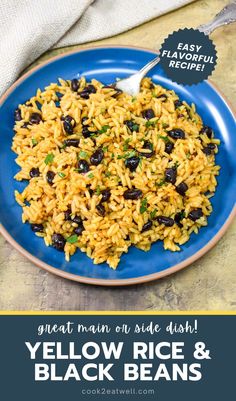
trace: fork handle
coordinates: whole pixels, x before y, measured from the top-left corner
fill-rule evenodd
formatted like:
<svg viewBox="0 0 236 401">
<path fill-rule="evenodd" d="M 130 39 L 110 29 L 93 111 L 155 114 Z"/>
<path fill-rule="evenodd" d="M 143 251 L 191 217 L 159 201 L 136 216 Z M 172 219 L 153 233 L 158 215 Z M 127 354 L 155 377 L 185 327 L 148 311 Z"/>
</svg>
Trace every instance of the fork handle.
<svg viewBox="0 0 236 401">
<path fill-rule="evenodd" d="M 214 30 L 221 26 L 226 25 L 227 25 L 236 21 L 236 2 L 234 1 L 227 5 L 215 16 L 213 20 L 208 23 L 200 25 L 197 29 L 207 35 L 211 34 Z"/>
<path fill-rule="evenodd" d="M 158 64 L 160 60 L 159 56 L 158 56 L 152 60 L 141 69 L 138 73 L 140 76 L 141 77 L 143 78 L 149 71 L 150 70 L 156 65 Z"/>
</svg>

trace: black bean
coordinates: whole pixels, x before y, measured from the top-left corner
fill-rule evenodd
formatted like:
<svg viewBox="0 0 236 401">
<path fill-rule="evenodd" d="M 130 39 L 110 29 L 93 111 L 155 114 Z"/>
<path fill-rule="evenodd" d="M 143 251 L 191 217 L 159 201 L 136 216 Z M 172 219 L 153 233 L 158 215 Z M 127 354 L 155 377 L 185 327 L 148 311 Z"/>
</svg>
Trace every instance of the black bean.
<svg viewBox="0 0 236 401">
<path fill-rule="evenodd" d="M 207 146 L 209 149 L 214 150 L 216 148 L 216 144 L 212 143 L 208 143 Z"/>
<path fill-rule="evenodd" d="M 88 91 L 84 89 L 83 91 L 79 92 L 80 97 L 84 99 L 89 99 L 89 95 L 90 95 L 89 91 Z"/>
<path fill-rule="evenodd" d="M 80 97 L 86 99 L 88 99 L 91 93 L 96 93 L 96 89 L 93 85 L 89 85 L 82 90 L 84 91 L 79 92 Z"/>
<path fill-rule="evenodd" d="M 80 225 L 74 229 L 74 233 L 79 236 L 81 235 L 84 230 L 84 227 L 82 223 L 81 225 Z"/>
<path fill-rule="evenodd" d="M 38 177 L 40 174 L 39 168 L 32 168 L 29 173 L 29 174 L 31 178 Z"/>
<path fill-rule="evenodd" d="M 171 182 L 169 183 L 175 184 L 177 175 L 177 169 L 173 167 L 174 168 L 167 168 L 165 171 L 165 181 L 167 182 Z"/>
<path fill-rule="evenodd" d="M 143 149 L 147 149 L 152 151 L 147 153 L 143 152 L 140 152 L 138 153 L 144 157 L 149 158 L 151 158 L 155 153 L 153 149 L 153 144 L 150 142 L 146 140 L 145 142 L 144 140 Z"/>
<path fill-rule="evenodd" d="M 62 93 L 57 91 L 56 94 L 57 98 L 60 99 L 64 96 Z"/>
<path fill-rule="evenodd" d="M 171 154 L 174 147 L 174 143 L 170 141 L 167 141 L 165 145 L 165 152 L 169 154 Z"/>
<path fill-rule="evenodd" d="M 191 220 L 195 222 L 197 220 L 203 216 L 203 213 L 201 208 L 195 208 L 197 209 L 193 209 L 188 215 L 188 216 Z"/>
<path fill-rule="evenodd" d="M 153 150 L 153 144 L 147 140 L 145 140 L 143 146 L 144 150 L 145 149 Z"/>
<path fill-rule="evenodd" d="M 79 87 L 79 80 L 75 78 L 71 80 L 71 87 L 72 91 L 78 92 L 77 91 Z"/>
<path fill-rule="evenodd" d="M 76 123 L 74 119 L 74 118 L 69 115 L 67 115 L 64 117 L 64 121 L 71 123 L 72 126 L 75 127 Z"/>
<path fill-rule="evenodd" d="M 128 200 L 128 199 L 135 200 L 136 200 L 142 197 L 142 191 L 140 189 L 132 188 L 134 189 L 129 189 L 124 192 L 124 198 Z"/>
<path fill-rule="evenodd" d="M 24 122 L 24 123 L 21 128 L 28 128 L 29 124 L 29 122 Z"/>
<path fill-rule="evenodd" d="M 75 216 L 72 220 L 73 222 L 79 225 L 83 224 L 82 223 L 82 220 L 80 216 L 76 215 Z"/>
<path fill-rule="evenodd" d="M 81 120 L 82 125 L 84 125 L 84 123 L 89 119 L 87 117 L 83 117 Z"/>
<path fill-rule="evenodd" d="M 34 232 L 43 232 L 44 230 L 43 224 L 31 224 L 31 230 Z"/>
<path fill-rule="evenodd" d="M 90 188 L 88 191 L 89 191 L 90 196 L 93 196 L 94 192 L 95 191 Z"/>
<path fill-rule="evenodd" d="M 103 202 L 107 202 L 110 198 L 111 197 L 111 193 L 110 189 L 106 189 L 102 191 L 101 190 L 102 200 L 101 198 L 101 203 Z"/>
<path fill-rule="evenodd" d="M 70 121 L 69 123 L 69 121 L 65 119 L 63 123 L 64 131 L 65 129 L 66 134 L 71 135 L 73 134 L 73 129 L 74 129 L 71 123 Z"/>
<path fill-rule="evenodd" d="M 65 238 L 60 234 L 56 234 L 56 233 L 52 235 L 52 246 L 59 251 L 63 251 L 65 246 L 66 242 Z"/>
<path fill-rule="evenodd" d="M 142 114 L 144 118 L 148 120 L 153 118 L 155 117 L 155 113 L 154 113 L 153 109 L 147 109 L 143 111 Z"/>
<path fill-rule="evenodd" d="M 170 218 L 171 217 L 161 216 L 157 216 L 155 220 L 157 220 L 159 224 L 163 224 L 168 227 L 170 227 L 174 225 L 174 219 Z"/>
<path fill-rule="evenodd" d="M 55 176 L 55 173 L 51 171 L 48 171 L 46 175 L 47 182 L 51 185 L 53 185 L 53 181 Z"/>
<path fill-rule="evenodd" d="M 174 218 L 175 223 L 181 228 L 183 227 L 183 223 L 182 225 L 181 221 L 184 217 L 183 212 L 180 212 L 176 214 Z"/>
<path fill-rule="evenodd" d="M 125 166 L 132 172 L 134 172 L 137 168 L 139 164 L 140 160 L 141 159 L 137 156 L 133 156 L 131 157 L 126 159 L 125 162 Z"/>
<path fill-rule="evenodd" d="M 79 139 L 71 138 L 72 139 L 68 139 L 63 142 L 64 147 L 68 147 L 72 146 L 78 148 L 80 140 L 79 142 Z"/>
<path fill-rule="evenodd" d="M 101 203 L 99 203 L 96 207 L 97 210 L 100 216 L 104 217 L 105 215 L 105 208 L 103 204 Z"/>
<path fill-rule="evenodd" d="M 33 113 L 32 113 L 29 120 L 31 124 L 38 124 L 42 121 L 42 117 L 41 114 L 35 112 Z"/>
<path fill-rule="evenodd" d="M 199 134 L 206 134 L 209 139 L 212 138 L 213 135 L 213 131 L 211 127 L 207 126 L 202 126 L 204 127 L 200 130 Z"/>
<path fill-rule="evenodd" d="M 206 147 L 203 147 L 203 152 L 207 155 L 211 155 L 213 152 L 214 154 L 214 152 L 216 145 L 212 143 L 208 143 Z"/>
<path fill-rule="evenodd" d="M 90 131 L 88 126 L 83 126 L 82 130 L 82 134 L 84 138 L 87 138 L 91 136 L 92 132 Z"/>
<path fill-rule="evenodd" d="M 81 173 L 87 173 L 89 170 L 89 163 L 84 159 L 80 159 L 78 162 L 78 171 Z"/>
<path fill-rule="evenodd" d="M 208 156 L 212 154 L 211 148 L 210 150 L 208 147 L 203 147 L 203 150 L 202 150 L 204 154 Z"/>
<path fill-rule="evenodd" d="M 72 212 L 70 206 L 64 213 L 64 217 L 65 221 L 70 221 L 71 219 L 71 214 Z"/>
<path fill-rule="evenodd" d="M 128 234 L 125 239 L 125 241 L 130 241 L 130 236 Z"/>
<path fill-rule="evenodd" d="M 104 153 L 102 149 L 103 148 L 99 148 L 91 155 L 90 160 L 91 164 L 96 166 L 100 164 L 103 159 L 104 155 Z"/>
<path fill-rule="evenodd" d="M 167 133 L 171 138 L 176 139 L 184 139 L 185 137 L 185 132 L 181 129 L 172 129 L 174 130 L 167 131 Z"/>
<path fill-rule="evenodd" d="M 19 108 L 17 108 L 14 113 L 14 117 L 15 121 L 21 121 L 22 120 L 21 111 Z"/>
<path fill-rule="evenodd" d="M 188 190 L 188 186 L 185 182 L 181 182 L 180 184 L 176 186 L 176 190 L 180 195 L 184 196 L 186 191 Z"/>
<path fill-rule="evenodd" d="M 84 89 L 88 90 L 89 93 L 96 93 L 97 90 L 96 89 L 94 86 L 95 85 L 90 84 Z"/>
<path fill-rule="evenodd" d="M 131 132 L 135 131 L 138 132 L 139 130 L 139 125 L 133 121 L 131 120 L 128 120 L 124 121 L 124 122 L 128 128 L 129 128 Z"/>
<path fill-rule="evenodd" d="M 162 95 L 158 95 L 157 98 L 159 98 L 162 99 L 160 98 L 165 99 L 164 101 L 168 98 L 166 94 L 160 94 Z"/>
<path fill-rule="evenodd" d="M 151 220 L 148 220 L 143 226 L 141 232 L 142 233 L 151 229 L 153 224 Z"/>
<path fill-rule="evenodd" d="M 183 102 L 182 104 L 182 101 L 178 100 L 175 100 L 174 102 L 175 108 L 177 108 L 181 106 L 182 106 Z"/>
<path fill-rule="evenodd" d="M 62 121 L 72 122 L 73 119 L 74 121 L 73 117 L 72 117 L 69 115 L 62 115 L 61 118 Z"/>
</svg>

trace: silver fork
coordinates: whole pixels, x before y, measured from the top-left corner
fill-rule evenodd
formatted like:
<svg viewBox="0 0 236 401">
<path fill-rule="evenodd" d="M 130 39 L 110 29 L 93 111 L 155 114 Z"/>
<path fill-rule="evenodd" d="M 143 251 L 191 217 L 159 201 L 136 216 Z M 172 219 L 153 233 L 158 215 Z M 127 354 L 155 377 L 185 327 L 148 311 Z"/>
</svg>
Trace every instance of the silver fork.
<svg viewBox="0 0 236 401">
<path fill-rule="evenodd" d="M 141 70 L 134 74 L 133 74 L 127 78 L 120 80 L 113 85 L 114 87 L 127 93 L 133 96 L 137 95 L 140 90 L 140 85 L 141 81 L 144 77 L 152 68 L 158 64 L 160 60 L 159 56 L 158 56 L 152 60 L 144 66 Z M 209 35 L 216 29 L 221 26 L 230 24 L 236 21 L 236 2 L 234 1 L 227 5 L 215 16 L 213 20 L 205 24 L 203 24 L 196 28 L 197 29 L 205 34 Z"/>
</svg>

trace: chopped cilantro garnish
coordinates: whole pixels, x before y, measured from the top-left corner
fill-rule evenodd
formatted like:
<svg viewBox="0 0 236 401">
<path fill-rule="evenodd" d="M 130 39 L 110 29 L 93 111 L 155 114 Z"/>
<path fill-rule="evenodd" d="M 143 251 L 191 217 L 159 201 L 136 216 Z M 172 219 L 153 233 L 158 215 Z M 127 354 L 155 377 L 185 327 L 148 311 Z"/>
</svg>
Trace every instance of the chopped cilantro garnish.
<svg viewBox="0 0 236 401">
<path fill-rule="evenodd" d="M 62 172 L 58 172 L 58 176 L 61 178 L 64 178 L 66 175 L 63 173 Z"/>
<path fill-rule="evenodd" d="M 134 123 L 132 127 L 132 133 L 134 131 L 138 132 L 139 128 L 139 125 L 135 123 Z"/>
<path fill-rule="evenodd" d="M 99 130 L 98 131 L 99 134 L 105 133 L 110 127 L 109 125 L 103 125 L 105 126 L 101 126 L 103 127 Z"/>
<path fill-rule="evenodd" d="M 128 150 L 129 146 L 129 142 L 132 140 L 129 138 L 127 138 L 124 142 L 123 149 L 124 151 Z"/>
<path fill-rule="evenodd" d="M 137 98 L 135 97 L 136 96 L 132 97 L 131 101 L 133 102 L 136 101 Z"/>
<path fill-rule="evenodd" d="M 82 158 L 86 158 L 87 156 L 87 152 L 83 151 L 80 151 L 79 153 L 79 157 Z"/>
<path fill-rule="evenodd" d="M 103 147 L 103 152 L 107 152 L 108 150 L 108 146 L 104 146 L 106 147 Z"/>
<path fill-rule="evenodd" d="M 139 163 L 140 171 L 142 168 L 142 163 L 143 159 L 140 157 Z"/>
<path fill-rule="evenodd" d="M 140 212 L 142 215 L 145 211 L 146 213 L 147 207 L 147 200 L 145 197 L 144 199 L 142 199 L 140 208 Z"/>
<path fill-rule="evenodd" d="M 150 217 L 152 221 L 155 217 L 157 212 L 157 211 L 156 207 L 154 210 L 150 212 Z"/>
<path fill-rule="evenodd" d="M 118 155 L 117 158 L 117 159 L 121 159 L 125 158 L 125 159 L 135 156 L 136 152 L 135 150 L 128 152 L 122 155 Z"/>
<path fill-rule="evenodd" d="M 98 195 L 99 196 L 101 192 L 100 186 L 98 185 L 95 192 L 97 196 Z"/>
<path fill-rule="evenodd" d="M 154 127 L 156 125 L 157 121 L 158 120 L 152 121 L 148 120 L 145 124 L 145 125 L 147 128 L 150 127 Z"/>
<path fill-rule="evenodd" d="M 180 213 L 179 211 L 179 215 L 181 220 L 186 217 L 185 211 L 181 211 Z"/>
<path fill-rule="evenodd" d="M 91 172 L 89 175 L 88 173 L 88 178 L 92 179 L 94 176 L 93 172 L 92 174 Z"/>
<path fill-rule="evenodd" d="M 169 140 L 167 136 L 158 135 L 158 138 L 162 139 L 166 142 L 170 141 Z"/>
<path fill-rule="evenodd" d="M 54 157 L 55 156 L 51 153 L 47 155 L 44 161 L 46 165 L 51 164 L 53 161 Z"/>
<path fill-rule="evenodd" d="M 169 126 L 170 125 L 166 123 L 162 123 L 162 127 L 164 128 L 168 128 Z"/>
<path fill-rule="evenodd" d="M 135 156 L 136 152 L 134 149 L 133 151 L 127 152 L 124 156 L 124 158 L 129 158 Z"/>
<path fill-rule="evenodd" d="M 35 146 L 38 144 L 37 140 L 34 138 L 32 138 L 32 145 Z"/>
<path fill-rule="evenodd" d="M 97 136 L 97 132 L 91 132 L 90 137 L 91 138 L 96 137 Z"/>
<path fill-rule="evenodd" d="M 186 152 L 186 157 L 189 159 L 191 155 L 189 151 L 187 154 Z"/>
<path fill-rule="evenodd" d="M 165 178 L 164 178 L 158 183 L 155 184 L 159 187 L 165 184 L 166 182 L 165 183 Z"/>
<path fill-rule="evenodd" d="M 105 174 L 105 176 L 109 178 L 111 176 L 111 172 L 107 171 Z"/>
<path fill-rule="evenodd" d="M 78 236 L 75 234 L 73 235 L 68 238 L 67 239 L 66 241 L 71 244 L 73 244 L 77 242 L 78 240 Z"/>
</svg>

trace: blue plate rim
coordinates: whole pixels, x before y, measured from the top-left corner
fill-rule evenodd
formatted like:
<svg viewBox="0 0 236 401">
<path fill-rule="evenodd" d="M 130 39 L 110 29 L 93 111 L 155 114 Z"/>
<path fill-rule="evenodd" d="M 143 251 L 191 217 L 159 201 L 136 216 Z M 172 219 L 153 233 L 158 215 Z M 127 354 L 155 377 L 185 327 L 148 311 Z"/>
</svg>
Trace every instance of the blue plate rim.
<svg viewBox="0 0 236 401">
<path fill-rule="evenodd" d="M 0 234 L 20 253 L 37 266 L 51 273 L 64 278 L 86 284 L 105 286 L 126 286 L 144 283 L 156 280 L 177 272 L 188 266 L 200 258 L 212 248 L 213 248 L 222 237 L 233 221 L 236 215 L 236 206 L 234 206 L 231 211 L 231 212 L 220 229 L 208 243 L 197 252 L 180 263 L 160 272 L 142 276 L 136 278 L 120 279 L 100 279 L 85 277 L 66 272 L 52 266 L 42 261 L 23 248 L 8 232 L 0 222 Z M 5 93 L 0 97 L 0 105 L 2 105 L 11 92 L 15 90 L 18 86 L 34 72 L 55 61 L 71 54 L 81 53 L 80 52 L 105 48 L 117 48 L 143 50 L 152 54 L 158 54 L 158 51 L 143 47 L 128 45 L 99 45 L 90 47 L 90 46 L 61 53 L 42 62 L 25 73 L 9 87 Z M 214 85 L 209 79 L 207 82 L 218 94 L 225 102 L 229 109 L 236 118 L 236 113 L 228 100 L 215 84 Z"/>
</svg>

